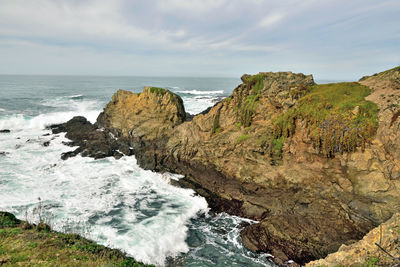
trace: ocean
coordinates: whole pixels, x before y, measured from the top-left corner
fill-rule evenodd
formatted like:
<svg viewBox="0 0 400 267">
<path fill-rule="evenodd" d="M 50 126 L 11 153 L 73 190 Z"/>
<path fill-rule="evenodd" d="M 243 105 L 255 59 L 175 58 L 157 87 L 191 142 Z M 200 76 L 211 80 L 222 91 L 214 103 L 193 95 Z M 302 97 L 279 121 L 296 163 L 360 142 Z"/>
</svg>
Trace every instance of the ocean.
<svg viewBox="0 0 400 267">
<path fill-rule="evenodd" d="M 215 214 L 210 211 L 204 198 L 195 195 L 192 190 L 175 187 L 169 184 L 169 179 L 180 179 L 178 175 L 166 173 L 162 174 L 144 170 L 139 167 L 134 156 L 119 159 L 109 158 L 96 160 L 79 156 L 63 161 L 60 157 L 61 153 L 72 150 L 61 142 L 68 140 L 62 134 L 54 135 L 44 127 L 52 124 L 65 122 L 74 116 L 81 115 L 94 122 L 113 94 L 120 88 L 139 93 L 144 86 L 156 86 L 166 88 L 180 95 L 184 102 L 186 111 L 192 114 L 198 113 L 230 94 L 241 80 L 232 78 L 122 77 L 72 76 L 44 76 L 0 75 L 0 130 L 9 129 L 11 133 L 0 133 L 0 210 L 12 212 L 20 219 L 37 222 L 39 212 L 55 230 L 83 235 L 101 244 L 120 249 L 140 261 L 161 266 L 177 265 L 192 266 L 273 266 L 267 259 L 270 255 L 251 252 L 242 245 L 240 231 L 244 226 L 256 222 L 223 213 Z"/>
</svg>

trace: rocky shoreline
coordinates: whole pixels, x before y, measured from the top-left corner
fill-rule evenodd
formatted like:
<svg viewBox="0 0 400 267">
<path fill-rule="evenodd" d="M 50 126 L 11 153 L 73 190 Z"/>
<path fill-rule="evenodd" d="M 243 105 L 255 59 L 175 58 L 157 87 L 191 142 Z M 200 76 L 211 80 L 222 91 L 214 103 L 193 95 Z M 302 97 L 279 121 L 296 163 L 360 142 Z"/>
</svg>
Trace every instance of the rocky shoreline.
<svg viewBox="0 0 400 267">
<path fill-rule="evenodd" d="M 245 227 L 241 234 L 244 245 L 255 251 L 264 251 L 273 254 L 277 263 L 284 263 L 291 259 L 300 264 L 325 257 L 330 253 L 337 251 L 342 244 L 350 244 L 359 240 L 373 228 L 389 219 L 400 207 L 400 123 L 398 119 L 400 99 L 400 67 L 371 76 L 362 78 L 359 82 L 327 85 L 315 85 L 312 76 L 287 72 L 246 75 L 242 77 L 243 83 L 234 90 L 231 96 L 221 101 L 208 110 L 188 120 L 180 97 L 162 88 L 145 87 L 142 93 L 137 94 L 122 90 L 117 91 L 93 126 L 81 116 L 61 125 L 52 126 L 53 133 L 66 131 L 71 145 L 80 147 L 63 155 L 64 159 L 79 154 L 99 158 L 110 156 L 118 157 L 134 154 L 142 168 L 163 172 L 168 171 L 184 175 L 179 184 L 193 189 L 208 200 L 210 206 L 215 210 L 258 220 L 260 223 Z"/>
</svg>

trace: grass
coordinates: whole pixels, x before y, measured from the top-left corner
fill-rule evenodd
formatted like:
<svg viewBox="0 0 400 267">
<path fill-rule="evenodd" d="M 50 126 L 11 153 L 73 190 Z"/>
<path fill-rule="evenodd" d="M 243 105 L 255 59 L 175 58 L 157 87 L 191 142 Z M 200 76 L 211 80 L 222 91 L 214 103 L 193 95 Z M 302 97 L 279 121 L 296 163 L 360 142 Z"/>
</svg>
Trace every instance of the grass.
<svg viewBox="0 0 400 267">
<path fill-rule="evenodd" d="M 365 262 L 361 264 L 361 267 L 376 267 L 379 262 L 379 258 L 375 257 L 369 257 Z"/>
<path fill-rule="evenodd" d="M 30 225 L 18 220 L 11 213 L 0 212 L 0 265 L 11 266 L 17 265 L 22 266 L 133 266 L 137 267 L 142 266 L 150 266 L 138 262 L 124 253 L 118 250 L 108 248 L 81 237 L 75 234 L 66 234 L 52 231 L 42 230 L 48 228 L 39 228 L 34 225 Z"/>
<path fill-rule="evenodd" d="M 277 157 L 282 157 L 283 146 L 285 141 L 285 139 L 283 136 L 273 140 L 272 144 L 272 154 L 279 156 Z"/>
<path fill-rule="evenodd" d="M 378 121 L 377 117 L 378 109 L 377 105 L 364 99 L 370 94 L 370 89 L 367 87 L 354 82 L 352 83 L 340 83 L 332 84 L 314 85 L 309 93 L 299 99 L 297 105 L 289 109 L 274 120 L 274 135 L 276 139 L 290 137 L 296 132 L 296 121 L 303 121 L 314 145 L 325 157 L 333 157 L 335 152 L 352 152 L 358 147 L 364 148 L 366 144 L 370 142 L 375 135 L 378 125 Z"/>
<path fill-rule="evenodd" d="M 245 127 L 249 127 L 251 124 L 252 117 L 256 110 L 258 102 L 259 95 L 250 95 L 246 97 L 246 98 L 243 102 L 239 110 L 239 119 L 241 124 Z"/>
<path fill-rule="evenodd" d="M 248 139 L 249 137 L 249 135 L 248 134 L 244 134 L 240 136 L 239 136 L 237 140 L 237 143 L 240 143 Z"/>
<path fill-rule="evenodd" d="M 251 88 L 250 93 L 243 101 L 240 101 L 239 105 L 236 110 L 237 114 L 238 121 L 245 127 L 249 127 L 251 125 L 251 121 L 253 116 L 256 111 L 259 100 L 260 95 L 262 90 L 264 86 L 264 81 L 265 75 L 261 73 L 249 77 L 245 80 L 245 84 Z"/>
<path fill-rule="evenodd" d="M 220 110 L 218 110 L 213 122 L 213 134 L 218 133 L 219 133 L 222 129 L 220 125 Z"/>
<path fill-rule="evenodd" d="M 165 95 L 167 92 L 167 90 L 162 88 L 156 87 L 151 87 L 150 90 L 151 93 L 159 94 L 161 95 Z"/>
</svg>

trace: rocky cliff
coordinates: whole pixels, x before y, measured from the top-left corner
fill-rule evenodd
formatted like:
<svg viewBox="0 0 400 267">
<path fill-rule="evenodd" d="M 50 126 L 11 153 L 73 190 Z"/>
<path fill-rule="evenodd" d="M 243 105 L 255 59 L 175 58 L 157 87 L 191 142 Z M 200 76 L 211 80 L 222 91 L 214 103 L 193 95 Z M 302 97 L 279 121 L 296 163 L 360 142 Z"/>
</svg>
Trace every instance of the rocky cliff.
<svg viewBox="0 0 400 267">
<path fill-rule="evenodd" d="M 400 135 L 399 103 L 400 97 L 400 69 L 396 68 L 370 77 L 364 77 L 360 82 L 320 85 L 314 83 L 312 76 L 287 72 L 244 75 L 241 84 L 233 91 L 232 95 L 186 123 L 182 100 L 171 92 L 158 88 L 145 88 L 143 93 L 137 94 L 119 90 L 97 120 L 97 126 L 104 128 L 118 138 L 127 140 L 142 167 L 158 171 L 169 171 L 186 175 L 178 182 L 184 186 L 189 186 L 208 199 L 211 207 L 218 211 L 222 211 L 259 220 L 258 224 L 247 226 L 241 233 L 244 244 L 254 251 L 265 251 L 273 254 L 278 263 L 291 259 L 301 264 L 324 256 L 335 251 L 343 244 L 349 244 L 361 239 L 368 231 L 391 217 L 400 207 L 400 151 L 398 147 Z"/>
<path fill-rule="evenodd" d="M 313 267 L 324 266 L 328 267 L 345 266 L 400 266 L 400 214 L 396 213 L 390 220 L 373 229 L 367 234 L 360 241 L 350 245 L 342 245 L 338 251 L 329 255 L 324 259 L 311 262 L 306 265 L 308 267 Z"/>
</svg>

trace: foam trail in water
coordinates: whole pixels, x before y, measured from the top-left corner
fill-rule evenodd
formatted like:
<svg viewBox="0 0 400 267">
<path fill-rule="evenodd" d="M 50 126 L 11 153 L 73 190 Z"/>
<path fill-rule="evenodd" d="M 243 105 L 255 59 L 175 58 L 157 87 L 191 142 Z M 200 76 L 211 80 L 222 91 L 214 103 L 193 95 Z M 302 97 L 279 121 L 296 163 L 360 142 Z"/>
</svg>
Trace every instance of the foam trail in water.
<svg viewBox="0 0 400 267">
<path fill-rule="evenodd" d="M 197 95 L 210 95 L 223 94 L 224 92 L 223 90 L 209 91 L 190 90 L 181 90 L 179 91 L 175 91 L 178 93 L 188 94 Z"/>
</svg>

